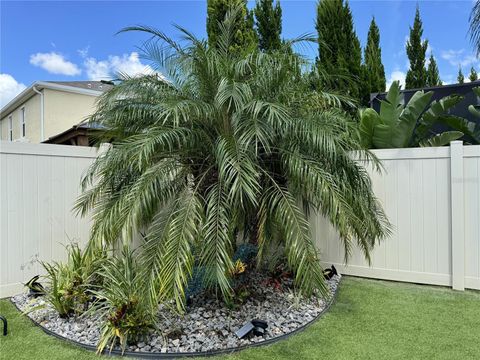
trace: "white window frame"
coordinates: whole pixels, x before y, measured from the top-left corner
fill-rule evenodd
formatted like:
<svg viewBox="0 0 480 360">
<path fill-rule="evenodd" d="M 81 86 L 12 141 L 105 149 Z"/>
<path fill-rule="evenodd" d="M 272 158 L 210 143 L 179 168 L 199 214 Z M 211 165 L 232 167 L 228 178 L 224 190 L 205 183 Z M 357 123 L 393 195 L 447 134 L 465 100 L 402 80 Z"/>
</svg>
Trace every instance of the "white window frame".
<svg viewBox="0 0 480 360">
<path fill-rule="evenodd" d="M 7 132 L 8 137 L 7 141 L 13 141 L 13 116 L 11 113 L 8 117 L 8 125 L 7 123 L 8 129 L 8 134 Z"/>
<path fill-rule="evenodd" d="M 25 138 L 26 136 L 26 111 L 25 106 L 24 106 L 20 108 L 20 132 L 21 138 Z"/>
</svg>

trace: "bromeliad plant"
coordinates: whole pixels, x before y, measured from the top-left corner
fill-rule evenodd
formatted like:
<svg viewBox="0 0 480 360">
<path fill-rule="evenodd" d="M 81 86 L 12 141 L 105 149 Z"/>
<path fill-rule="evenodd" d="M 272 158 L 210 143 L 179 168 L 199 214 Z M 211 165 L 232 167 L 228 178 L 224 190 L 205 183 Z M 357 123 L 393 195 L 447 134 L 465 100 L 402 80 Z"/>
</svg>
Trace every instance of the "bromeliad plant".
<svg viewBox="0 0 480 360">
<path fill-rule="evenodd" d="M 153 37 L 143 45 L 143 56 L 151 61 L 151 66 L 162 73 L 130 78 L 126 76 L 99 100 L 98 109 L 92 119 L 104 128 L 98 141 L 111 143 L 110 148 L 95 161 L 83 182 L 84 192 L 78 201 L 77 208 L 81 214 L 93 213 L 93 225 L 89 247 L 99 247 L 131 240 L 138 229 L 147 229 L 141 264 L 148 293 L 153 301 L 174 299 L 179 311 L 184 310 L 186 285 L 193 273 L 195 248 L 199 265 L 204 269 L 206 285 L 215 289 L 227 299 L 232 295 L 231 276 L 234 267 L 232 256 L 240 233 L 258 243 L 258 262 L 268 244 L 278 240 L 284 245 L 288 265 L 294 274 L 295 286 L 305 295 L 326 291 L 322 271 L 308 222 L 309 211 L 317 211 L 326 216 L 338 231 L 348 256 L 354 243 L 359 244 L 367 258 L 373 245 L 388 234 L 388 222 L 373 193 L 369 176 L 362 165 L 351 158 L 352 151 L 378 165 L 374 157 L 359 144 L 356 136 L 351 136 L 351 127 L 348 116 L 336 107 L 341 99 L 325 92 L 312 90 L 297 69 L 309 65 L 291 51 L 281 50 L 267 54 L 257 51 L 246 54 L 229 52 L 234 33 L 234 23 L 239 11 L 233 8 L 220 25 L 221 31 L 216 47 L 212 47 L 183 28 L 178 27 L 184 41 L 181 45 L 159 31 L 148 27 L 131 27 L 123 31 L 141 31 Z"/>
<path fill-rule="evenodd" d="M 144 284 L 145 280 L 139 268 L 134 252 L 125 247 L 121 254 L 112 257 L 105 261 L 99 273 L 103 280 L 103 285 L 94 291 L 97 300 L 87 313 L 95 314 L 101 322 L 101 336 L 97 346 L 97 352 L 101 354 L 108 345 L 110 350 L 119 341 L 123 353 L 128 343 L 136 342 L 151 329 L 155 329 L 155 322 L 156 306 L 152 304 L 144 293 Z"/>
</svg>

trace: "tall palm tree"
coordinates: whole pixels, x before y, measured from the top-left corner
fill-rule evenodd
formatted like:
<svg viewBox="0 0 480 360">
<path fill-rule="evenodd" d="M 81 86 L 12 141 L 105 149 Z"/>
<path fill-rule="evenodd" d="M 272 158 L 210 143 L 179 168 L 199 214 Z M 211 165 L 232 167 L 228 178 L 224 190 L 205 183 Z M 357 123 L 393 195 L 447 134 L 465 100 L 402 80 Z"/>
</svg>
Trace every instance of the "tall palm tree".
<svg viewBox="0 0 480 360">
<path fill-rule="evenodd" d="M 294 274 L 295 286 L 306 294 L 325 290 L 322 272 L 307 218 L 310 211 L 317 211 L 327 217 L 340 233 L 347 255 L 356 241 L 367 257 L 373 245 L 388 233 L 388 222 L 372 191 L 370 179 L 364 167 L 352 158 L 352 151 L 378 165 L 370 152 L 362 150 L 346 115 L 336 107 L 341 101 L 338 97 L 319 91 L 312 91 L 297 69 L 307 63 L 288 49 L 268 54 L 257 52 L 242 54 L 229 52 L 238 10 L 232 9 L 220 26 L 222 30 L 217 47 L 213 48 L 181 27 L 177 27 L 183 38 L 183 46 L 159 31 L 148 27 L 131 27 L 123 31 L 143 31 L 152 37 L 143 45 L 144 55 L 162 75 L 155 74 L 138 77 L 123 77 L 122 81 L 99 100 L 97 113 L 91 118 L 105 129 L 99 138 L 100 142 L 112 142 L 110 149 L 96 160 L 83 180 L 84 192 L 76 205 L 80 213 L 94 212 L 90 245 L 97 246 L 131 240 L 136 232 L 145 230 L 145 241 L 141 249 L 147 282 L 153 299 L 175 299 L 179 310 L 183 309 L 185 289 L 196 261 L 206 269 L 205 283 L 219 290 L 225 298 L 231 295 L 232 254 L 241 232 L 258 244 L 260 262 L 266 248 L 275 240 L 283 241 L 287 261 Z"/>
<path fill-rule="evenodd" d="M 469 20 L 470 24 L 469 30 L 470 38 L 476 50 L 478 56 L 479 53 L 480 55 L 480 0 L 476 0 L 474 5 L 470 14 Z"/>
</svg>

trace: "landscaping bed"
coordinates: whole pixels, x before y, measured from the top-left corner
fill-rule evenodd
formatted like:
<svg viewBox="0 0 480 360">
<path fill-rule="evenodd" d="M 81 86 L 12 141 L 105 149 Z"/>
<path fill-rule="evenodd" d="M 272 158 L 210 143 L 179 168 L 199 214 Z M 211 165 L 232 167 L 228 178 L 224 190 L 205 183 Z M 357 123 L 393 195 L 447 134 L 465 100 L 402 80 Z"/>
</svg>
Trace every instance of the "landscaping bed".
<svg viewBox="0 0 480 360">
<path fill-rule="evenodd" d="M 312 297 L 307 299 L 294 295 L 291 289 L 291 278 L 283 278 L 272 287 L 269 277 L 252 271 L 245 280 L 248 284 L 249 296 L 243 304 L 226 305 L 222 300 L 216 300 L 204 292 L 191 297 L 186 314 L 180 315 L 170 310 L 164 305 L 159 305 L 158 318 L 158 330 L 154 330 L 134 344 L 128 344 L 126 352 L 165 353 L 183 353 L 216 352 L 223 350 L 231 350 L 274 340 L 299 330 L 314 320 L 328 308 L 336 292 L 341 276 L 336 275 L 326 283 L 330 294 L 327 298 Z M 43 304 L 43 308 L 31 311 L 27 314 L 33 321 L 48 331 L 70 340 L 90 346 L 95 346 L 99 340 L 100 330 L 94 314 L 85 316 L 76 316 L 62 319 L 55 310 L 40 297 L 32 298 L 25 294 L 12 297 L 12 301 L 22 312 Z M 264 336 L 254 336 L 253 334 L 243 339 L 238 338 L 235 332 L 251 319 L 261 319 L 269 324 Z M 120 346 L 115 346 L 115 352 L 120 351 Z"/>
</svg>

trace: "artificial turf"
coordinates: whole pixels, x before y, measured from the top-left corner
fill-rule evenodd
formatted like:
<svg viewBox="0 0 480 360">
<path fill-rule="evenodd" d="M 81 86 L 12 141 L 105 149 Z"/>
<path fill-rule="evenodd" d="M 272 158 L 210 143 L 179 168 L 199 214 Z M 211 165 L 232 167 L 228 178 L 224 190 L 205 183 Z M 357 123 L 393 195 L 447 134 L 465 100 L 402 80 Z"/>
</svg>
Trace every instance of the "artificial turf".
<svg viewBox="0 0 480 360">
<path fill-rule="evenodd" d="M 470 291 L 458 292 L 445 288 L 344 277 L 335 303 L 323 317 L 303 332 L 299 334 L 270 346 L 254 348 L 216 359 L 390 359 L 480 359 L 480 292 Z M 8 318 L 10 331 L 7 337 L 0 337 L 0 359 L 96 359 L 101 358 L 92 353 L 78 348 L 46 335 L 18 312 L 8 300 L 0 300 L 0 313 Z"/>
</svg>

